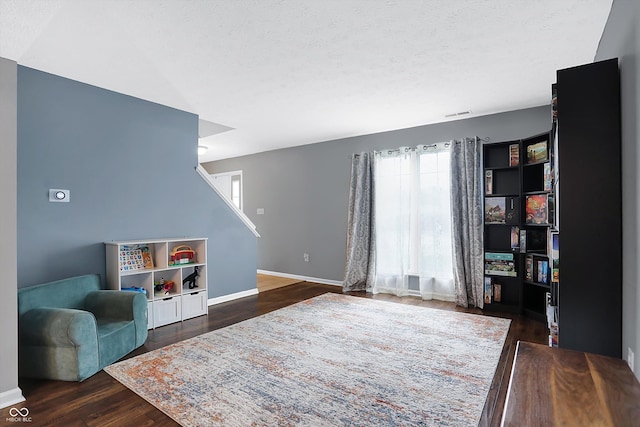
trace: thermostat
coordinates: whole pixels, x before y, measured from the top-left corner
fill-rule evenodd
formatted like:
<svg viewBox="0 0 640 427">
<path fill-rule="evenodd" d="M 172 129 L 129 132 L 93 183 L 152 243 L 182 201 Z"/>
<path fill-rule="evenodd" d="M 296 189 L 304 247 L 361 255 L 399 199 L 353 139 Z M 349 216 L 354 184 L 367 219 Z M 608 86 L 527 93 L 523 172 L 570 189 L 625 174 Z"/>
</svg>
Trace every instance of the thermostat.
<svg viewBox="0 0 640 427">
<path fill-rule="evenodd" d="M 49 201 L 52 202 L 69 202 L 70 200 L 70 192 L 69 190 L 59 189 L 49 189 Z"/>
</svg>

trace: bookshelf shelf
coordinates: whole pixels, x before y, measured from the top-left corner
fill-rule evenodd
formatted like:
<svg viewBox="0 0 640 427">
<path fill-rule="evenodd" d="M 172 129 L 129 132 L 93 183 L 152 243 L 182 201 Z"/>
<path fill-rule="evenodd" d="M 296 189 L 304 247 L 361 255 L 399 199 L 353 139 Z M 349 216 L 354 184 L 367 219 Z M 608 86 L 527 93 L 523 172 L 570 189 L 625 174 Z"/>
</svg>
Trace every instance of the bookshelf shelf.
<svg viewBox="0 0 640 427">
<path fill-rule="evenodd" d="M 518 171 L 519 167 L 517 166 L 505 166 L 501 167 L 488 167 L 484 168 L 487 170 L 500 171 Z"/>
<path fill-rule="evenodd" d="M 542 165 L 549 162 L 548 158 L 544 160 L 542 160 L 524 164 L 523 167 L 526 168 Z"/>
<path fill-rule="evenodd" d="M 551 192 L 552 191 L 537 190 L 535 191 L 523 191 L 523 195 L 541 195 L 550 194 Z"/>
<path fill-rule="evenodd" d="M 487 198 L 494 197 L 516 197 L 520 196 L 516 193 L 499 193 L 495 194 L 487 194 L 486 196 Z"/>
</svg>

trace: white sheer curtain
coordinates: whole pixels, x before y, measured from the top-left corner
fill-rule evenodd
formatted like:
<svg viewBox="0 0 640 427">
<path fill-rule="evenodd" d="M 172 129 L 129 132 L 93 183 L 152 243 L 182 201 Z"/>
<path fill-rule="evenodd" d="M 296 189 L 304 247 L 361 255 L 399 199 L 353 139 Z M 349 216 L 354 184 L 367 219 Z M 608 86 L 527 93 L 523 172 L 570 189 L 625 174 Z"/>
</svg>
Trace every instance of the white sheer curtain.
<svg viewBox="0 0 640 427">
<path fill-rule="evenodd" d="M 452 261 L 450 193 L 450 165 L 449 142 L 412 148 L 403 147 L 398 150 L 375 152 L 375 187 L 376 273 L 372 289 L 373 293 L 390 293 L 400 296 L 413 294 L 411 281 L 419 285 L 417 291 L 423 299 L 455 300 Z"/>
</svg>

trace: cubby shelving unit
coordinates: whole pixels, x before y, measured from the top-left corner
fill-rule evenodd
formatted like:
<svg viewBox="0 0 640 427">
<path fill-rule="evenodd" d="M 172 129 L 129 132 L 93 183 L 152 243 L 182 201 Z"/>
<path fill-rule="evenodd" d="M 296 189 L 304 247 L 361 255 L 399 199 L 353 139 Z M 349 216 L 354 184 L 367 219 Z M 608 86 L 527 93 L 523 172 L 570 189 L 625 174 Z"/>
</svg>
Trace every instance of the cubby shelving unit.
<svg viewBox="0 0 640 427">
<path fill-rule="evenodd" d="M 172 238 L 170 239 L 155 239 L 105 242 L 106 250 L 106 270 L 107 288 L 120 291 L 124 288 L 138 288 L 146 294 L 148 311 L 148 325 L 149 329 L 207 314 L 207 238 Z M 145 266 L 126 264 L 131 261 L 124 254 L 134 252 L 138 254 L 143 251 L 149 254 L 152 263 Z M 194 254 L 177 261 L 172 260 L 172 250 L 188 246 Z M 184 282 L 192 274 L 197 268 L 198 272 L 195 282 Z"/>
</svg>

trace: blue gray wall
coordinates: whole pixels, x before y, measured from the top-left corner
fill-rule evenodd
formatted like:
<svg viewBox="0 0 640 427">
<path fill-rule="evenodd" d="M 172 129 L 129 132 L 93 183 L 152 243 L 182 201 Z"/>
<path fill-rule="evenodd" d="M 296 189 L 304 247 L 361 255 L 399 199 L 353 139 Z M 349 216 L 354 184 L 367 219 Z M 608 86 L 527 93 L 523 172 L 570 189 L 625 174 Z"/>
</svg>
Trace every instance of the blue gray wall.
<svg viewBox="0 0 640 427">
<path fill-rule="evenodd" d="M 492 142 L 513 140 L 548 131 L 551 126 L 550 106 L 527 109 L 357 137 L 324 142 L 202 164 L 211 173 L 243 170 L 244 211 L 254 224 L 261 235 L 258 245 L 258 269 L 339 282 L 343 280 L 346 252 L 346 227 L 351 154 L 360 152 L 443 141 L 469 136 L 489 137 Z M 303 256 L 305 252 L 310 254 L 310 262 L 305 262 Z M 264 215 L 257 215 L 257 208 L 265 208 Z"/>
<path fill-rule="evenodd" d="M 640 22 L 640 6 L 636 0 L 615 0 L 596 54 L 596 60 L 603 60 L 618 57 L 619 61 L 621 81 L 622 167 L 623 225 L 623 340 L 622 356 L 626 359 L 629 347 L 635 354 L 634 362 L 636 376 L 640 379 L 640 257 L 638 250 L 640 243 L 640 213 L 639 204 L 640 198 L 639 175 L 640 162 L 638 144 L 640 139 L 640 33 L 637 27 Z"/>
<path fill-rule="evenodd" d="M 208 237 L 208 274 L 210 298 L 256 288 L 256 238 L 193 169 L 197 164 L 198 117 L 192 114 L 24 67 L 18 68 L 18 241 L 16 256 L 18 264 L 18 287 L 26 286 L 75 275 L 99 272 L 105 278 L 105 241 L 135 239 L 181 237 Z M 70 203 L 52 203 L 48 201 L 48 188 L 70 189 Z"/>
</svg>

